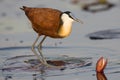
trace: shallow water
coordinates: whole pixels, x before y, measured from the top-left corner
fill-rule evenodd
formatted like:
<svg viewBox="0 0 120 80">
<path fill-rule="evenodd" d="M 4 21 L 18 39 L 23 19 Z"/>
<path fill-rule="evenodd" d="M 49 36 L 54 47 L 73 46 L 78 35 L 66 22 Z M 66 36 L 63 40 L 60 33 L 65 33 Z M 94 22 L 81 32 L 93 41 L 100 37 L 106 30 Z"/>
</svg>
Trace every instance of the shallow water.
<svg viewBox="0 0 120 80">
<path fill-rule="evenodd" d="M 70 56 L 74 58 L 78 58 L 84 61 L 86 61 L 86 60 L 90 62 L 92 61 L 92 65 L 84 66 L 76 68 L 73 65 L 73 68 L 69 68 L 70 66 L 67 69 L 63 70 L 62 71 L 57 69 L 53 70 L 49 69 L 46 71 L 42 73 L 41 70 L 37 69 L 38 70 L 30 69 L 29 69 L 25 67 L 30 65 L 26 65 L 22 62 L 21 64 L 21 61 L 26 61 L 30 59 L 28 58 L 36 59 L 36 57 L 34 56 L 28 56 L 33 53 L 30 51 L 30 47 L 23 47 L 19 48 L 3 49 L 0 51 L 1 55 L 1 70 L 2 68 L 1 73 L 0 75 L 2 80 L 3 77 L 3 80 L 6 78 L 16 80 L 25 80 L 30 79 L 28 80 L 44 79 L 48 80 L 55 79 L 70 79 L 68 80 L 76 79 L 80 80 L 81 78 L 85 80 L 89 80 L 88 79 L 92 80 L 96 80 L 95 71 L 95 65 L 100 56 L 103 56 L 109 59 L 107 60 L 109 61 L 106 69 L 105 70 L 105 75 L 107 76 L 108 80 L 113 80 L 114 78 L 119 79 L 120 69 L 120 63 L 119 54 L 113 54 L 115 53 L 107 49 L 98 48 L 88 47 L 54 47 L 48 48 L 50 47 L 44 47 L 43 50 L 44 54 L 45 52 L 45 56 L 51 59 L 53 58 L 60 59 L 64 60 L 65 59 L 61 59 L 65 56 Z M 9 67 L 8 69 L 4 69 L 4 68 Z M 57 57 L 61 57 L 62 58 L 57 58 Z M 80 60 L 79 63 L 81 63 Z M 19 67 L 23 66 L 22 67 L 22 68 Z M 110 77 L 113 76 L 112 78 Z M 75 62 L 77 62 L 76 60 Z"/>
<path fill-rule="evenodd" d="M 112 30 L 119 29 L 120 24 L 119 20 L 120 18 L 119 13 L 120 15 L 119 2 L 116 2 L 117 6 L 107 11 L 103 11 L 98 13 L 92 13 L 86 12 L 81 10 L 79 5 L 76 6 L 71 4 L 68 0 L 56 1 L 42 0 L 44 1 L 31 0 L 27 1 L 15 0 L 11 1 L 7 0 L 1 0 L 0 5 L 0 11 L 1 9 L 0 16 L 0 80 L 57 80 L 82 80 L 97 80 L 96 75 L 95 68 L 97 60 L 102 56 L 108 59 L 108 64 L 105 70 L 105 74 L 107 78 L 107 80 L 119 80 L 120 70 L 120 47 L 119 38 L 99 40 L 91 40 L 87 37 L 85 36 L 91 33 L 103 30 Z M 37 35 L 31 28 L 31 26 L 24 14 L 20 9 L 18 8 L 24 5 L 33 6 L 42 7 L 40 6 L 46 7 L 50 7 L 59 9 L 64 11 L 65 10 L 69 10 L 74 13 L 77 17 L 84 21 L 84 24 L 82 25 L 78 23 L 74 23 L 73 26 L 73 30 L 70 36 L 64 39 L 57 39 L 59 40 L 48 38 L 46 39 L 43 45 L 43 52 L 44 56 L 50 59 L 63 59 L 63 57 L 69 57 L 76 58 L 71 60 L 77 62 L 75 59 L 79 59 L 86 63 L 91 61 L 91 65 L 87 65 L 87 66 L 82 65 L 81 67 L 74 67 L 73 65 L 71 69 L 69 65 L 65 70 L 61 70 L 63 71 L 57 69 L 53 70 L 49 70 L 43 71 L 31 69 L 24 69 L 22 68 L 26 68 L 26 64 L 23 62 L 29 60 L 29 58 L 33 58 L 35 61 L 36 57 L 34 56 L 28 56 L 33 54 L 31 50 L 31 46 L 35 39 Z M 53 1 L 56 4 L 60 4 L 58 5 L 53 5 Z M 10 68 L 5 68 L 5 67 L 9 67 Z M 82 64 L 82 62 L 79 63 Z M 28 63 L 27 66 L 29 66 Z M 63 5 L 65 6 L 60 6 Z"/>
</svg>

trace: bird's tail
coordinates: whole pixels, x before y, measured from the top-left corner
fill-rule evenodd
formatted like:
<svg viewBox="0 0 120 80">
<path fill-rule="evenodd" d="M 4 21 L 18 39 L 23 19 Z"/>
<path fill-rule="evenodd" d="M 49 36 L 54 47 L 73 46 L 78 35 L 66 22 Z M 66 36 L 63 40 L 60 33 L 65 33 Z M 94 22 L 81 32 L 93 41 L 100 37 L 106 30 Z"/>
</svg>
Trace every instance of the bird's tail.
<svg viewBox="0 0 120 80">
<path fill-rule="evenodd" d="M 20 8 L 21 10 L 25 11 L 27 8 L 28 7 L 24 6 Z"/>
</svg>

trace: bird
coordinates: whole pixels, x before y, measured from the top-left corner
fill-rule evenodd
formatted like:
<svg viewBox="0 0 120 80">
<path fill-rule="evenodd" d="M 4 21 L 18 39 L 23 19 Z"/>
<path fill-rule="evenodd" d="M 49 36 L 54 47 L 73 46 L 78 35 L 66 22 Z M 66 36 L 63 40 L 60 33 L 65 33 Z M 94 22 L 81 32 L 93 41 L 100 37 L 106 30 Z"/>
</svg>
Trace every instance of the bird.
<svg viewBox="0 0 120 80">
<path fill-rule="evenodd" d="M 33 29 L 38 35 L 31 48 L 32 52 L 35 54 L 42 64 L 49 67 L 54 66 L 49 64 L 48 64 L 46 59 L 45 58 L 42 53 L 42 44 L 46 38 L 46 37 L 57 38 L 64 38 L 70 35 L 72 29 L 72 25 L 73 21 L 74 21 L 78 22 L 83 23 L 82 21 L 73 16 L 73 15 L 70 11 L 66 11 L 64 12 L 57 9 L 49 8 L 43 8 L 45 7 L 41 8 L 31 7 L 24 6 L 19 9 L 23 10 L 25 13 L 25 14 L 30 21 Z M 37 48 L 40 54 L 39 56 L 36 50 L 35 52 L 35 46 L 41 36 L 45 36 L 43 38 L 38 45 Z"/>
</svg>

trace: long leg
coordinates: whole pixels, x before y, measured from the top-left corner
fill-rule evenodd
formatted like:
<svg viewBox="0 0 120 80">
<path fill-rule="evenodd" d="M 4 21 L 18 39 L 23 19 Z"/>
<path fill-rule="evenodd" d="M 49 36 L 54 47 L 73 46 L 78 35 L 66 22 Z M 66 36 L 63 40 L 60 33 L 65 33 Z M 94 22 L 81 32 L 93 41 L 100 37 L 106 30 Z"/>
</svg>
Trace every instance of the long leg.
<svg viewBox="0 0 120 80">
<path fill-rule="evenodd" d="M 56 66 L 48 64 L 45 58 L 42 53 L 42 44 L 46 38 L 48 36 L 44 36 L 42 40 L 41 41 L 38 46 L 38 50 L 41 56 L 43 63 L 44 61 L 44 65 L 46 65 L 48 67 L 53 67 L 58 68 L 62 68 L 62 66 Z"/>
<path fill-rule="evenodd" d="M 40 61 L 43 65 L 44 64 L 43 59 L 42 61 L 40 57 L 35 50 L 35 45 L 37 42 L 40 36 L 39 34 L 38 36 L 33 44 L 31 49 L 35 55 L 36 57 L 37 55 L 37 57 Z"/>
<path fill-rule="evenodd" d="M 45 64 L 47 63 L 45 58 L 44 57 L 42 53 L 42 44 L 44 40 L 45 40 L 47 36 L 44 36 L 44 37 L 41 42 L 40 42 L 38 46 L 38 50 L 41 56 L 41 57 Z"/>
<path fill-rule="evenodd" d="M 44 40 L 45 40 L 47 36 L 44 36 L 40 43 L 39 42 L 38 49 L 41 50 L 42 48 L 42 44 Z"/>
</svg>

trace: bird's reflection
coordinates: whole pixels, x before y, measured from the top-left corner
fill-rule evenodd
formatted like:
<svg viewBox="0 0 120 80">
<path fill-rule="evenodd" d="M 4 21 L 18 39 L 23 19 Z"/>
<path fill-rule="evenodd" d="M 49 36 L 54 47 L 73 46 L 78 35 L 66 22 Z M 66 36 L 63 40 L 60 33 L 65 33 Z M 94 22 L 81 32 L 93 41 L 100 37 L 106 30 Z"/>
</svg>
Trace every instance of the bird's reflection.
<svg viewBox="0 0 120 80">
<path fill-rule="evenodd" d="M 8 79 L 13 80 L 12 76 L 7 75 L 7 77 L 6 75 L 4 80 L 10 80 Z"/>
<path fill-rule="evenodd" d="M 45 77 L 41 76 L 42 77 L 37 77 L 37 74 L 33 74 L 33 80 L 45 80 Z"/>
</svg>

